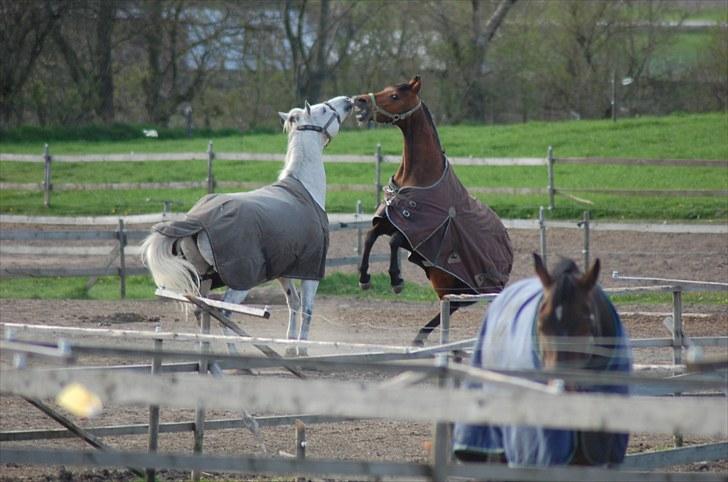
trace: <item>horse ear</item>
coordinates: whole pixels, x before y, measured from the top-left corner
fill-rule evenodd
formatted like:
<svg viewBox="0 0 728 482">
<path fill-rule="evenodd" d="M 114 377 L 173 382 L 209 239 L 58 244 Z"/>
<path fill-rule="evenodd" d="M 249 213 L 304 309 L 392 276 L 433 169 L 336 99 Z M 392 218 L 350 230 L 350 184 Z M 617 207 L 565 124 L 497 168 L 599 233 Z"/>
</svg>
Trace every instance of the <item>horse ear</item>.
<svg viewBox="0 0 728 482">
<path fill-rule="evenodd" d="M 281 125 L 284 125 L 288 119 L 288 113 L 278 112 L 278 114 Z"/>
<path fill-rule="evenodd" d="M 534 263 L 534 268 L 537 275 L 541 281 L 542 285 L 546 288 L 550 287 L 553 283 L 553 278 L 552 278 L 543 262 L 542 258 L 536 253 L 534 251 L 533 255 Z"/>
<path fill-rule="evenodd" d="M 306 113 L 309 117 L 311 114 L 311 107 L 308 101 L 306 99 L 305 101 L 305 107 Z"/>
<path fill-rule="evenodd" d="M 422 85 L 420 76 L 416 75 L 409 83 L 411 90 L 417 94 L 418 94 Z"/>
<path fill-rule="evenodd" d="M 601 259 L 597 258 L 592 266 L 587 273 L 583 275 L 579 282 L 585 290 L 590 291 L 596 285 L 600 270 L 600 260 Z"/>
</svg>

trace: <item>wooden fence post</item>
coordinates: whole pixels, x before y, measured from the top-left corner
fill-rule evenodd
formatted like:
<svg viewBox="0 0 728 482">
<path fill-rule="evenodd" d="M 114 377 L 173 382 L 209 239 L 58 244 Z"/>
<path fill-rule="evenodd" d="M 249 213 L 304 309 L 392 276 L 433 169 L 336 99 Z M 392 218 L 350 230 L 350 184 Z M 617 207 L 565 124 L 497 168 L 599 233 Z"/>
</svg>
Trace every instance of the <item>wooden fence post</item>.
<svg viewBox="0 0 728 482">
<path fill-rule="evenodd" d="M 193 453 L 202 453 L 203 446 L 205 415 L 205 408 L 203 404 L 199 403 L 195 411 L 194 440 L 194 444 Z M 210 342 L 200 342 L 200 349 L 201 357 L 199 361 L 199 372 L 200 376 L 206 376 L 208 371 L 208 359 L 203 355 L 209 354 Z M 210 314 L 205 310 L 201 313 L 200 330 L 201 334 L 210 334 Z M 201 471 L 196 469 L 192 471 L 192 479 L 196 482 L 200 480 L 201 475 Z"/>
<path fill-rule="evenodd" d="M 207 177 L 207 190 L 208 194 L 214 192 L 215 188 L 215 181 L 213 171 L 213 161 L 215 157 L 215 154 L 213 150 L 213 144 L 212 140 L 209 140 L 207 154 L 208 152 Z"/>
<path fill-rule="evenodd" d="M 539 206 L 539 218 L 538 222 L 539 226 L 540 246 L 540 254 L 545 266 L 548 266 L 547 261 L 546 231 L 544 208 L 543 206 Z"/>
<path fill-rule="evenodd" d="M 375 163 L 375 187 L 376 191 L 375 198 L 376 202 L 375 209 L 378 207 L 381 202 L 382 185 L 381 182 L 381 165 L 383 161 L 382 152 L 380 143 L 378 143 L 376 148 Z"/>
<path fill-rule="evenodd" d="M 158 405 L 150 405 L 149 410 L 148 450 L 151 453 L 157 452 L 158 447 L 159 419 L 160 409 Z M 163 344 L 163 339 L 154 339 L 154 346 L 155 354 L 152 361 L 151 370 L 151 375 L 157 375 L 161 368 L 161 352 Z M 147 468 L 145 472 L 146 476 L 146 482 L 155 482 L 155 468 Z M 156 331 L 160 332 L 160 326 L 156 326 Z"/>
<path fill-rule="evenodd" d="M 52 157 L 49 153 L 49 148 L 48 144 L 44 144 L 44 152 L 43 156 L 44 160 L 44 178 L 43 182 L 44 200 L 44 207 L 49 208 L 51 204 L 51 196 L 52 186 L 51 169 Z"/>
<path fill-rule="evenodd" d="M 553 150 L 552 146 L 549 146 L 547 152 L 547 166 L 548 186 L 549 206 L 549 210 L 555 209 L 555 204 L 554 165 Z"/>
<path fill-rule="evenodd" d="M 126 277 L 125 254 L 125 247 L 127 243 L 126 235 L 123 218 L 119 218 L 117 236 L 119 244 L 119 262 L 120 266 L 118 271 L 120 279 L 120 295 L 121 299 L 124 299 L 126 294 Z"/>
</svg>

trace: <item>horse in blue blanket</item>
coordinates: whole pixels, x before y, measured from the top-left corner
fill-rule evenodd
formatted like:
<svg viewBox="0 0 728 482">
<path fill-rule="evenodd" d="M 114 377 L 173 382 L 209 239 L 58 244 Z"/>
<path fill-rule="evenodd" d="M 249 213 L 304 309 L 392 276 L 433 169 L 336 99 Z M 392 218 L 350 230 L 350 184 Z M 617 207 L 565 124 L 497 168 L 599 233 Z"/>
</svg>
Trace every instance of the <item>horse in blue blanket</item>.
<svg viewBox="0 0 728 482">
<path fill-rule="evenodd" d="M 536 277 L 522 280 L 509 286 L 493 301 L 481 326 L 472 361 L 472 366 L 503 370 L 575 368 L 599 371 L 630 372 L 632 363 L 627 334 L 614 307 L 597 283 L 600 266 L 598 258 L 587 274 L 582 274 L 572 260 L 563 260 L 550 275 L 539 256 L 534 253 Z M 575 465 L 611 465 L 623 462 L 629 434 L 550 429 L 537 427 L 456 424 L 453 439 L 455 456 L 464 462 L 497 461 L 516 466 Z M 628 386 L 567 386 L 567 390 L 627 394 Z"/>
</svg>

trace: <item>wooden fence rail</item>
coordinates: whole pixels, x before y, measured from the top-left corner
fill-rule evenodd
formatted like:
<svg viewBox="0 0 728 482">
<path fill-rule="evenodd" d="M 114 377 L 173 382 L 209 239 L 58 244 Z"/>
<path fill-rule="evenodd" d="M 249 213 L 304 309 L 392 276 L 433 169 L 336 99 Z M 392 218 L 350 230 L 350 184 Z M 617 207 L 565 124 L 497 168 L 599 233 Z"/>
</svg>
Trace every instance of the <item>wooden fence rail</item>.
<svg viewBox="0 0 728 482">
<path fill-rule="evenodd" d="M 0 161 L 44 163 L 44 177 L 42 183 L 0 183 L 0 189 L 43 191 L 44 205 L 49 208 L 52 191 L 164 189 L 197 189 L 206 188 L 207 192 L 213 192 L 217 188 L 249 190 L 263 185 L 258 183 L 226 181 L 217 181 L 214 176 L 213 160 L 256 161 L 269 161 L 283 162 L 284 154 L 237 152 L 214 152 L 212 140 L 208 142 L 207 152 L 166 153 L 93 154 L 89 155 L 51 155 L 47 143 L 42 155 L 0 153 Z M 546 158 L 495 158 L 449 157 L 449 161 L 455 165 L 496 166 L 547 166 L 547 188 L 499 187 L 470 187 L 471 192 L 494 194 L 526 195 L 533 194 L 548 194 L 550 210 L 555 208 L 555 194 L 561 194 L 581 202 L 585 200 L 576 197 L 571 193 L 590 193 L 629 196 L 709 197 L 716 196 L 728 196 L 728 190 L 658 189 L 639 190 L 635 189 L 569 188 L 555 188 L 554 164 L 610 165 L 701 166 L 705 167 L 728 168 L 727 160 L 640 159 L 565 157 L 556 159 L 549 145 Z M 107 183 L 88 184 L 74 183 L 52 184 L 52 162 L 86 163 L 91 162 L 145 162 L 149 161 L 205 161 L 207 165 L 207 176 L 204 180 L 181 182 Z M 375 167 L 374 198 L 378 205 L 381 198 L 381 163 L 395 163 L 400 161 L 399 156 L 386 156 L 381 153 L 381 146 L 377 145 L 374 156 L 350 155 L 323 155 L 324 163 L 373 163 Z M 372 185 L 332 185 L 328 188 L 333 191 L 353 190 L 358 191 L 372 190 Z"/>
</svg>

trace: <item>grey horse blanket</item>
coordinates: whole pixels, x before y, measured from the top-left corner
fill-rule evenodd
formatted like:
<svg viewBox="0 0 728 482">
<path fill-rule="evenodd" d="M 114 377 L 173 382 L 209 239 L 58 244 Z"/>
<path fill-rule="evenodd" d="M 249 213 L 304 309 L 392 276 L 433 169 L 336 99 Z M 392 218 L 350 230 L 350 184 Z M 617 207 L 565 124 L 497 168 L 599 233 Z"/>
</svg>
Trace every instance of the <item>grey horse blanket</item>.
<svg viewBox="0 0 728 482">
<path fill-rule="evenodd" d="M 578 451 L 593 465 L 622 463 L 630 436 L 626 433 L 616 433 L 550 429 L 542 427 L 477 425 L 456 423 L 453 435 L 453 450 L 482 454 L 504 453 L 509 463 L 516 466 L 568 465 Z M 536 278 L 528 278 L 509 285 L 492 303 L 481 326 L 472 360 L 474 367 L 498 370 L 538 369 L 542 367 L 536 322 L 543 293 L 542 283 Z M 611 356 L 593 355 L 585 367 L 594 371 L 631 372 L 632 358 L 629 346 L 629 338 L 613 305 L 601 289 L 595 288 L 593 298 L 595 305 L 599 307 L 594 315 L 598 320 L 601 315 L 607 319 L 600 323 L 604 332 L 600 335 L 615 341 L 599 345 Z M 624 394 L 628 393 L 628 386 L 617 386 L 592 385 L 579 387 L 579 391 Z M 470 388 L 485 389 L 475 382 Z"/>
<path fill-rule="evenodd" d="M 428 187 L 398 187 L 392 179 L 385 191 L 385 201 L 377 210 L 375 217 L 386 218 L 406 237 L 414 252 L 423 258 L 425 267 L 434 266 L 456 277 L 477 293 L 500 292 L 506 284 L 512 268 L 513 258 L 512 246 L 507 230 L 493 210 L 470 195 L 453 171 L 449 162 L 445 159 L 445 169 L 441 178 L 434 184 Z"/>
<path fill-rule="evenodd" d="M 187 214 L 185 220 L 181 221 L 159 223 L 152 228 L 165 236 L 176 238 L 192 236 L 204 230 L 210 239 L 215 263 L 214 267 L 225 285 L 235 290 L 247 290 L 263 282 L 283 276 L 300 279 L 320 280 L 325 274 L 325 263 L 329 242 L 329 226 L 327 214 L 314 200 L 299 180 L 289 176 L 273 184 L 251 192 L 235 194 L 209 194 L 199 200 Z"/>
</svg>

